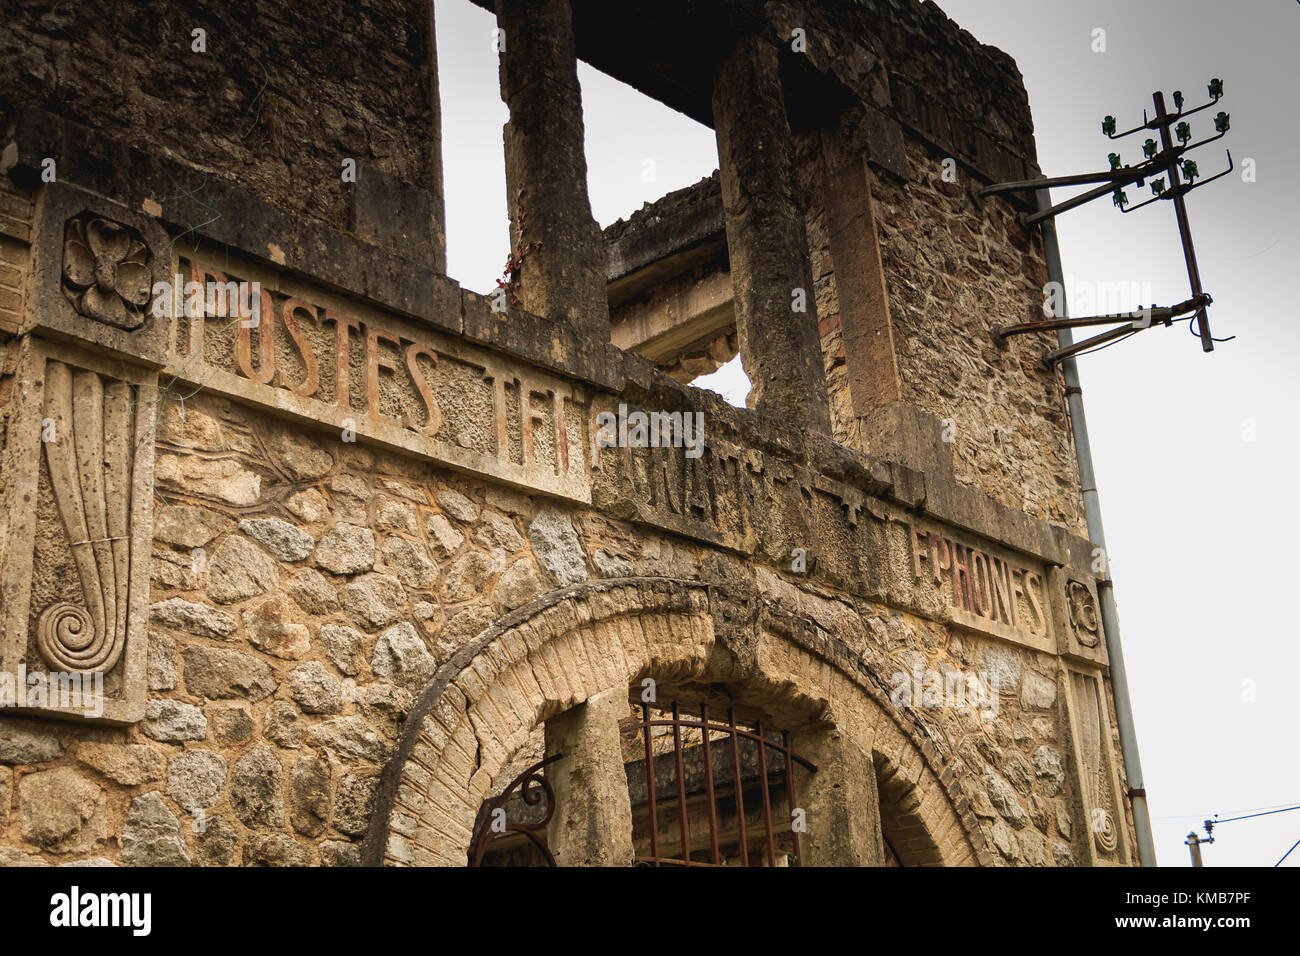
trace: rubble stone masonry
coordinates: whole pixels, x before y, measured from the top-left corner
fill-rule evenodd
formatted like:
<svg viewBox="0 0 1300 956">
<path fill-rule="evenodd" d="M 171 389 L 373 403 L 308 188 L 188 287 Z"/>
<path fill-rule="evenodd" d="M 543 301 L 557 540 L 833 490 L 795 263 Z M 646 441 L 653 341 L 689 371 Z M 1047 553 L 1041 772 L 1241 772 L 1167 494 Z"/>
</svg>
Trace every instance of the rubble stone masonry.
<svg viewBox="0 0 1300 956">
<path fill-rule="evenodd" d="M 446 276 L 432 8 L 410 0 L 366 4 L 204 3 L 112 5 L 76 16 L 43 2 L 14 5 L 0 36 L 0 696 L 0 865 L 465 865 L 478 809 L 546 746 L 583 749 L 553 777 L 570 794 L 552 843 L 566 863 L 627 863 L 626 813 L 606 800 L 620 702 L 642 680 L 725 691 L 805 741 L 846 799 L 810 787 L 811 855 L 826 862 L 973 865 L 1130 865 L 1135 858 L 1097 610 L 1098 577 L 1084 532 L 1060 392 L 1029 336 L 1001 347 L 988 335 L 1041 295 L 1042 254 L 1006 204 L 973 199 L 972 176 L 1026 175 L 1033 165 L 1028 109 L 1013 63 L 961 32 L 930 4 L 879 0 L 833 16 L 795 4 L 707 4 L 761 66 L 767 112 L 788 110 L 793 182 L 769 168 L 723 170 L 733 203 L 748 189 L 785 192 L 768 216 L 804 213 L 807 257 L 795 230 L 774 247 L 737 344 L 771 377 L 768 407 L 735 410 L 592 329 L 605 303 L 585 300 L 574 315 L 532 314 L 558 287 L 535 288 L 503 312 Z M 694 62 L 737 49 L 729 43 L 658 63 L 633 41 L 621 69 L 699 118 L 737 92 Z M 618 409 L 702 422 L 701 446 L 600 441 L 596 421 Z M 535 189 L 548 143 L 520 97 L 511 188 Z M 810 263 L 814 310 L 772 336 L 765 302 Z M 599 292 L 599 269 L 552 247 L 531 280 Z M 600 59 L 602 4 L 554 2 L 547 16 L 572 14 L 577 57 Z M 818 343 L 827 381 L 800 417 L 784 414 L 822 369 L 781 369 L 782 343 Z M 585 196 L 578 155 L 569 155 L 554 191 L 518 199 L 516 216 L 563 195 Z M 258 314 L 191 296 L 190 283 L 244 283 Z M 982 87 L 950 97 L 955 80 L 904 54 L 930 44 Z M 794 69 L 768 47 L 798 23 L 810 27 L 809 62 Z M 718 217 L 708 213 L 697 277 L 726 268 Z M 824 80 L 852 123 L 798 112 Z M 836 285 L 836 263 L 875 258 L 878 284 Z M 863 183 L 832 223 L 828 177 Z M 765 237 L 752 220 L 724 238 L 747 254 Z M 99 689 L 93 710 L 63 691 L 85 678 Z M 566 101 L 565 130 L 581 129 L 576 94 Z M 949 154 L 963 170 L 955 184 L 939 176 Z M 207 55 L 191 51 L 196 28 L 206 29 Z M 357 181 L 340 178 L 343 159 L 357 159 Z M 870 214 L 870 242 L 848 227 Z M 964 702 L 942 688 L 979 688 Z"/>
</svg>

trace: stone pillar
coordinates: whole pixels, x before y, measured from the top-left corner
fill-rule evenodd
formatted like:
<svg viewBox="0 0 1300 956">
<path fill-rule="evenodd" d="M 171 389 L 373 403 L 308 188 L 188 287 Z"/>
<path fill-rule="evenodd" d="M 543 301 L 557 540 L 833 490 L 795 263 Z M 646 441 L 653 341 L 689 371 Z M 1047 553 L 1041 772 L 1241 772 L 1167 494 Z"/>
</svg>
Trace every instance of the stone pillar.
<svg viewBox="0 0 1300 956">
<path fill-rule="evenodd" d="M 430 108 L 430 151 L 426 158 L 426 170 L 423 184 L 431 195 L 431 223 L 434 263 L 438 273 L 446 274 L 446 222 L 440 97 L 435 20 L 435 0 L 427 0 L 427 42 L 428 97 Z"/>
<path fill-rule="evenodd" d="M 755 35 L 745 35 L 717 67 L 713 97 L 727 238 L 742 361 L 752 386 L 749 405 L 797 426 L 830 433 L 830 418 L 804 215 L 796 199 L 793 144 L 784 102 L 775 47 Z"/>
<path fill-rule="evenodd" d="M 941 419 L 905 400 L 898 368 L 896 343 L 879 243 L 872 192 L 874 178 L 860 142 L 842 128 L 820 134 L 825 178 L 823 198 L 841 320 L 847 384 L 852 412 L 857 420 L 861 451 L 901 463 L 930 475 L 953 476 L 952 436 Z"/>
<path fill-rule="evenodd" d="M 583 120 L 569 0 L 495 0 L 498 27 L 503 31 L 500 69 L 502 97 L 511 112 L 505 128 L 506 172 L 513 256 L 519 263 L 516 297 L 521 308 L 544 317 L 567 320 L 578 332 L 609 341 L 610 330 L 606 283 L 606 254 L 601 230 L 592 217 L 587 188 Z"/>
<path fill-rule="evenodd" d="M 565 755 L 547 768 L 546 773 L 554 792 L 554 812 L 547 829 L 548 845 L 559 866 L 631 866 L 633 857 L 631 804 L 623 760 L 618 721 L 630 714 L 626 688 L 620 687 L 603 693 L 545 723 L 546 756 L 559 752 Z"/>
<path fill-rule="evenodd" d="M 862 153 L 837 142 L 834 133 L 822 131 L 822 154 L 825 173 L 824 206 L 840 312 L 847 376 L 853 413 L 858 417 L 902 399 L 887 292 L 877 234 L 871 189 L 873 178 Z"/>
<path fill-rule="evenodd" d="M 806 811 L 807 832 L 800 835 L 802 863 L 806 866 L 883 866 L 885 859 L 876 776 L 870 751 L 861 746 L 858 737 L 835 727 L 791 735 L 791 745 L 795 751 L 819 768 L 814 774 L 795 765 L 798 804 Z"/>
</svg>

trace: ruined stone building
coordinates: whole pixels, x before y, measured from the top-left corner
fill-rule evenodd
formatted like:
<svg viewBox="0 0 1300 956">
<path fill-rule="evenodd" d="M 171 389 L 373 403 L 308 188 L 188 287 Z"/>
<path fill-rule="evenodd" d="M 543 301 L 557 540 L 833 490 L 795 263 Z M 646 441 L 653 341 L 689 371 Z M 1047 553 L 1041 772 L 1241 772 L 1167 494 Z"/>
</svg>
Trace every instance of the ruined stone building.
<svg viewBox="0 0 1300 956">
<path fill-rule="evenodd" d="M 1014 61 L 961 30 L 930 2 L 496 0 L 512 258 L 502 290 L 468 291 L 446 269 L 439 84 L 431 3 L 419 0 L 52 4 L 17 0 L 0 26 L 0 449 L 0 864 L 443 865 L 530 863 L 789 865 L 1130 865 L 1136 856 L 1097 602 L 1099 573 L 1086 534 L 1061 381 L 1043 363 L 1048 335 L 998 341 L 990 331 L 1037 310 L 1046 278 L 1042 241 L 1018 226 L 1019 206 L 978 196 L 979 186 L 1038 174 L 1028 100 Z M 600 231 L 588 201 L 578 58 L 717 131 L 719 172 Z M 739 353 L 753 388 L 745 410 L 688 383 Z"/>
</svg>

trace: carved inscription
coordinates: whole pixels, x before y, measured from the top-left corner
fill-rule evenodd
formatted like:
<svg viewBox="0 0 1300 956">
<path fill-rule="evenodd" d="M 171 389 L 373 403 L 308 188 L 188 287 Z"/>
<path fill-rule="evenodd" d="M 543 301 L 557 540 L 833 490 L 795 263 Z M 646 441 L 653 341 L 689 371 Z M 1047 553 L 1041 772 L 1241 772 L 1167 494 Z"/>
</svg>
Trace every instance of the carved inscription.
<svg viewBox="0 0 1300 956">
<path fill-rule="evenodd" d="M 936 588 L 947 582 L 953 608 L 975 620 L 1026 632 L 1037 637 L 1046 637 L 1048 633 L 1048 601 L 1042 574 L 946 537 L 938 532 L 922 530 L 914 524 L 909 524 L 913 576 L 919 582 L 930 581 Z"/>
<path fill-rule="evenodd" d="M 540 370 L 508 361 L 403 319 L 292 282 L 254 267 L 220 268 L 200 256 L 186 255 L 177 258 L 177 279 L 163 304 L 172 324 L 170 374 L 183 381 L 340 430 L 343 441 L 359 437 L 521 486 L 589 503 L 582 431 L 570 425 L 584 416 L 582 391 Z"/>
</svg>

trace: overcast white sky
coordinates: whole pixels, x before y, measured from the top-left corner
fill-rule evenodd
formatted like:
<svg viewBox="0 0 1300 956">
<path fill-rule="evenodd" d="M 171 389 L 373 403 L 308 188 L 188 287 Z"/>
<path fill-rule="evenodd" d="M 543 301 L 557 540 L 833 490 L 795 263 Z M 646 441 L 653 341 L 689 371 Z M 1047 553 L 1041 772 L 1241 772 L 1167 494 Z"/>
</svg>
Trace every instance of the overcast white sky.
<svg viewBox="0 0 1300 956">
<path fill-rule="evenodd" d="M 1139 123 L 1155 89 L 1185 91 L 1189 105 L 1204 102 L 1207 79 L 1221 76 L 1233 132 L 1198 156 L 1204 176 L 1226 167 L 1225 144 L 1238 162 L 1255 160 L 1257 181 L 1244 183 L 1239 172 L 1188 196 L 1189 213 L 1216 336 L 1239 336 L 1205 355 L 1185 324 L 1151 330 L 1079 362 L 1114 574 L 1139 742 L 1160 865 L 1188 865 L 1184 836 L 1205 817 L 1300 804 L 1296 738 L 1300 720 L 1300 632 L 1295 619 L 1300 524 L 1292 497 L 1300 457 L 1299 316 L 1290 274 L 1300 260 L 1298 159 L 1296 43 L 1300 35 L 1300 2 L 1288 0 L 941 0 L 940 7 L 979 39 L 1011 53 L 1025 76 L 1035 120 L 1040 162 L 1047 176 L 1101 169 L 1114 146 L 1100 134 L 1101 117 L 1113 113 L 1123 130 Z M 439 0 L 437 18 L 443 114 L 449 273 L 470 290 L 489 292 L 506 259 L 508 246 L 501 128 L 508 115 L 499 95 L 491 16 L 463 0 Z M 604 226 L 670 191 L 709 175 L 718 165 L 713 132 L 584 65 L 581 69 L 593 214 Z M 1174 304 L 1190 295 L 1170 203 L 1123 216 L 1104 198 L 1059 220 L 1065 272 L 1081 282 L 1145 284 L 1158 304 Z M 1272 866 L 1300 836 L 1299 810 L 1225 825 L 1203 853 L 1206 865 Z M 740 405 L 747 386 L 737 368 L 718 372 L 711 385 Z M 1119 145 L 1125 162 L 1140 158 L 1140 136 Z M 1210 129 L 1209 110 L 1191 120 L 1198 139 Z M 1092 52 L 1097 28 L 1106 30 L 1106 52 Z M 1149 304 L 1135 295 L 1123 308 Z M 1300 865 L 1300 848 L 1283 865 Z"/>
</svg>

